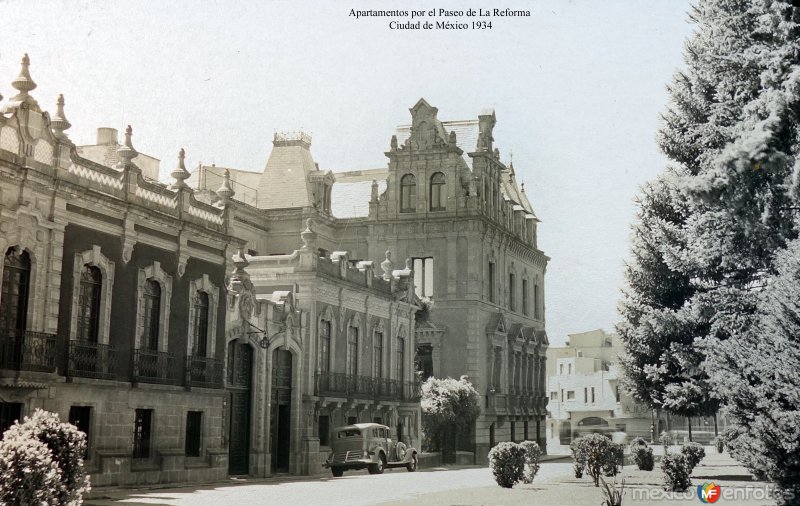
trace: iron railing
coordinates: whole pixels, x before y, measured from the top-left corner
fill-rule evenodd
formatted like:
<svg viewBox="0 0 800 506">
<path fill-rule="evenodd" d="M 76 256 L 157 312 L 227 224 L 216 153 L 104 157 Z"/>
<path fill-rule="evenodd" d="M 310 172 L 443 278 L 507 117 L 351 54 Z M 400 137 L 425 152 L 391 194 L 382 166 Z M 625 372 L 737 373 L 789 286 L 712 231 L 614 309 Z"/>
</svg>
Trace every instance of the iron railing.
<svg viewBox="0 0 800 506">
<path fill-rule="evenodd" d="M 403 382 L 398 380 L 365 376 L 349 375 L 344 373 L 322 372 L 317 374 L 317 378 L 315 391 L 317 395 L 341 395 L 349 397 L 358 397 L 376 400 L 393 400 L 414 401 L 419 399 L 421 395 L 421 384 L 417 382 Z"/>
<path fill-rule="evenodd" d="M 0 368 L 22 371 L 55 372 L 56 345 L 56 336 L 52 334 L 23 330 L 0 333 Z"/>
<path fill-rule="evenodd" d="M 181 363 L 171 353 L 140 349 L 136 349 L 134 354 L 133 367 L 133 381 L 144 383 L 179 384 L 182 376 Z"/>
<path fill-rule="evenodd" d="M 222 360 L 208 357 L 194 356 L 188 356 L 186 360 L 186 382 L 187 386 L 194 386 L 208 388 L 222 388 L 223 384 L 223 364 Z"/>
<path fill-rule="evenodd" d="M 68 346 L 68 359 L 67 376 L 85 377 L 101 379 L 114 379 L 118 376 L 117 357 L 117 352 L 115 346 L 84 341 L 71 340 Z"/>
</svg>

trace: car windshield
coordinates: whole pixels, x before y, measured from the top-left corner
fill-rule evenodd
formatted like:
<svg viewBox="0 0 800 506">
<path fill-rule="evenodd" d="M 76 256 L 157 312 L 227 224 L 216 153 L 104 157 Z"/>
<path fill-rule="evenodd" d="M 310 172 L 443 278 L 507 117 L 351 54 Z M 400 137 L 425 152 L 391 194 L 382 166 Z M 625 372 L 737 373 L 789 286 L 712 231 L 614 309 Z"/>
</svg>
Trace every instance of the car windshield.
<svg viewBox="0 0 800 506">
<path fill-rule="evenodd" d="M 359 430 L 355 429 L 350 429 L 352 430 L 344 430 L 339 432 L 338 434 L 338 438 L 343 438 L 358 437 L 361 435 Z"/>
</svg>

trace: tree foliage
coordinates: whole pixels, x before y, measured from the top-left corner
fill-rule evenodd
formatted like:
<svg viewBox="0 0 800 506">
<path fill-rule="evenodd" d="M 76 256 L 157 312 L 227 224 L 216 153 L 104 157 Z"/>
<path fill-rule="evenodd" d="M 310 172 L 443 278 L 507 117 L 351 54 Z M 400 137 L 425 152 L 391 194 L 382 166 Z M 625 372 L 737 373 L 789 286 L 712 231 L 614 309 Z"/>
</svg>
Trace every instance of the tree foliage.
<svg viewBox="0 0 800 506">
<path fill-rule="evenodd" d="M 422 384 L 421 408 L 422 412 L 422 427 L 430 449 L 440 449 L 443 432 L 448 431 L 464 432 L 470 429 L 480 414 L 480 397 L 477 391 L 465 377 L 460 380 L 449 378 L 439 379 L 431 377 Z"/>
</svg>

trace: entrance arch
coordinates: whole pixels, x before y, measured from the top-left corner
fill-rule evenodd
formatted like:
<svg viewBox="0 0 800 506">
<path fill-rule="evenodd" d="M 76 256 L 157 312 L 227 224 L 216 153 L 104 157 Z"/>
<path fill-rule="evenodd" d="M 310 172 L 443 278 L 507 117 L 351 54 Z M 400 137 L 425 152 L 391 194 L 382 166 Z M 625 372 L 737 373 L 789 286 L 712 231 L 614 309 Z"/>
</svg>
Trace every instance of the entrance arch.
<svg viewBox="0 0 800 506">
<path fill-rule="evenodd" d="M 230 393 L 230 408 L 229 463 L 229 475 L 244 475 L 249 473 L 251 401 L 253 358 L 254 354 L 250 344 L 233 341 L 228 344 L 227 387 Z"/>
<path fill-rule="evenodd" d="M 271 397 L 270 430 L 271 465 L 274 473 L 284 473 L 289 472 L 290 466 L 291 438 L 291 408 L 292 386 L 292 352 L 282 349 L 274 349 L 272 359 L 272 376 Z"/>
</svg>

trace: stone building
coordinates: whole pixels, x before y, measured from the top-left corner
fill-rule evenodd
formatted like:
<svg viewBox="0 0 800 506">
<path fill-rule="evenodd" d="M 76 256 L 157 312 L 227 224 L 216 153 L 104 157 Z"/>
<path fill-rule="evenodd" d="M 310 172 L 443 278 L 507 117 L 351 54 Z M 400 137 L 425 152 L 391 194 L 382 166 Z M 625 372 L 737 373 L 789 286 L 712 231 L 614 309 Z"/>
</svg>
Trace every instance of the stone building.
<svg viewBox="0 0 800 506">
<path fill-rule="evenodd" d="M 228 473 L 226 394 L 224 382 L 226 302 L 226 261 L 244 243 L 231 237 L 232 208 L 226 206 L 224 190 L 216 207 L 196 200 L 184 181 L 188 176 L 180 151 L 171 188 L 143 177 L 129 126 L 120 145 L 112 134 L 101 150 L 89 150 L 99 161 L 85 158 L 65 133 L 71 126 L 65 115 L 63 97 L 59 96 L 55 116 L 43 111 L 30 93 L 36 87 L 25 55 L 20 75 L 11 84 L 18 91 L 3 107 L 0 117 L 0 251 L 4 254 L 0 298 L 0 430 L 37 408 L 52 410 L 87 433 L 89 446 L 86 460 L 95 486 L 223 479 Z M 152 173 L 152 157 L 144 158 Z M 115 160 L 112 166 L 101 163 L 108 158 Z"/>
<path fill-rule="evenodd" d="M 321 170 L 311 157 L 311 138 L 303 133 L 274 136 L 272 153 L 262 172 L 228 169 L 229 178 L 248 191 L 250 206 L 258 208 L 269 227 L 268 239 L 237 220 L 237 237 L 247 238 L 249 255 L 288 254 L 299 247 L 298 235 L 308 218 L 314 218 L 315 246 L 321 257 L 346 250 L 350 263 L 383 262 L 387 250 L 400 259 L 409 259 L 417 298 L 425 302 L 427 315 L 415 329 L 415 361 L 421 375 L 442 377 L 468 375 L 483 397 L 483 412 L 467 445 L 481 457 L 498 441 L 534 439 L 545 445 L 545 354 L 548 344 L 545 328 L 544 278 L 548 257 L 537 247 L 537 218 L 521 184 L 517 183 L 513 164 L 503 164 L 492 134 L 496 119 L 493 111 L 482 112 L 476 120 L 442 121 L 437 118 L 437 109 L 421 99 L 411 110 L 412 124 L 398 129 L 387 152 L 388 167 L 341 173 Z M 202 165 L 191 177 L 199 192 L 213 202 L 217 199 L 213 189 L 226 170 Z"/>
</svg>

